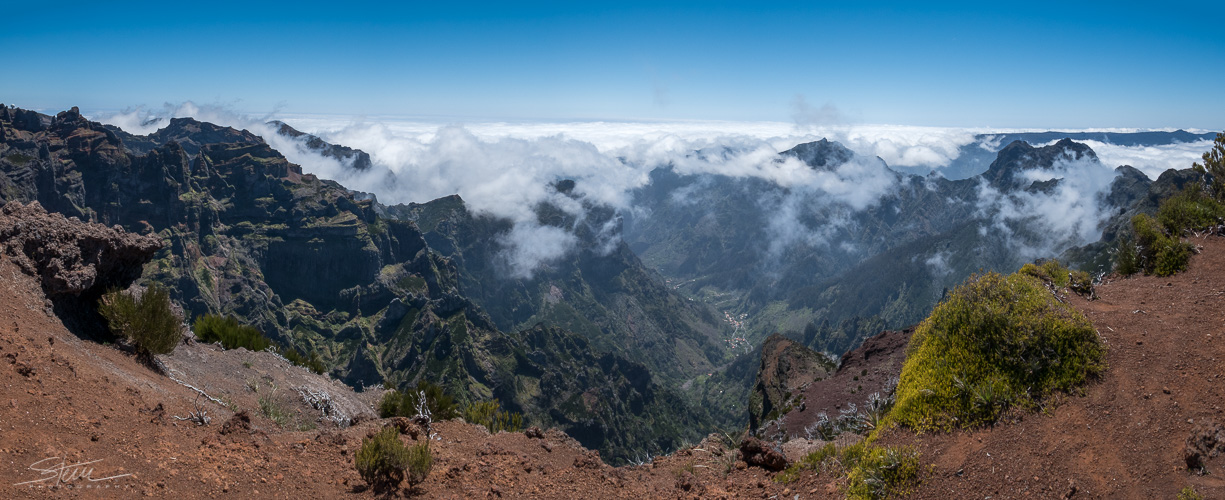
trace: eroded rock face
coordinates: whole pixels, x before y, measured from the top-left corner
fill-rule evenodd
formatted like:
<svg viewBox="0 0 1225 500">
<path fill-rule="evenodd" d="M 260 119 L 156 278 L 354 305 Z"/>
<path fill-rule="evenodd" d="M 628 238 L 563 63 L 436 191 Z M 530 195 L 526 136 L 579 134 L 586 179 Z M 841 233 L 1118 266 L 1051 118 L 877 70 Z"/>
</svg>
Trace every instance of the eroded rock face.
<svg viewBox="0 0 1225 500">
<path fill-rule="evenodd" d="M 57 213 L 49 213 L 37 202 L 26 204 L 10 202 L 0 207 L 0 248 L 26 272 L 40 279 L 44 291 L 50 299 L 65 295 L 100 295 L 109 287 L 123 288 L 140 277 L 142 268 L 163 245 L 158 238 L 127 233 L 120 229 L 67 218 Z"/>
</svg>

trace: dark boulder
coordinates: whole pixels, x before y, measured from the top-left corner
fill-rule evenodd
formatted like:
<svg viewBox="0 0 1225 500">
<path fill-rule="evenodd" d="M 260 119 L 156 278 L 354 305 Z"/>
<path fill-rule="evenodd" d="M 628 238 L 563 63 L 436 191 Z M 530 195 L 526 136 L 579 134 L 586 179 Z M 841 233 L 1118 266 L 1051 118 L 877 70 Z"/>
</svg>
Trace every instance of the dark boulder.
<svg viewBox="0 0 1225 500">
<path fill-rule="evenodd" d="M 770 446 L 770 444 L 759 439 L 749 436 L 744 439 L 741 443 L 740 448 L 743 459 L 748 465 L 761 467 L 769 470 L 778 471 L 785 469 L 788 465 L 786 457 L 779 451 Z"/>
</svg>

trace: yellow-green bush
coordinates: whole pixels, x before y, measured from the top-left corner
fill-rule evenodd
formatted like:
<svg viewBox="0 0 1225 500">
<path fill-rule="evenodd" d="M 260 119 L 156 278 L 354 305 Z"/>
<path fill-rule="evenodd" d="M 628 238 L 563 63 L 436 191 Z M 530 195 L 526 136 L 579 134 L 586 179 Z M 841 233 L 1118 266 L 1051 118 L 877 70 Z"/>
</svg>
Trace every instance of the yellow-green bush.
<svg viewBox="0 0 1225 500">
<path fill-rule="evenodd" d="M 432 468 L 433 461 L 430 449 L 430 441 L 426 439 L 408 448 L 408 463 L 406 471 L 406 478 L 410 485 L 414 486 L 424 481 Z"/>
<path fill-rule="evenodd" d="M 821 470 L 825 467 L 827 462 L 839 458 L 839 453 L 836 447 L 833 443 L 829 443 L 820 449 L 810 453 L 792 464 L 786 469 L 778 474 L 774 479 L 778 483 L 789 483 L 799 478 L 800 474 L 804 471 L 809 470 Z"/>
<path fill-rule="evenodd" d="M 506 412 L 501 409 L 500 404 L 497 400 L 473 403 L 463 411 L 463 417 L 467 422 L 485 426 L 493 434 L 501 431 L 518 432 L 522 426 L 522 414 L 515 412 Z"/>
<path fill-rule="evenodd" d="M 881 499 L 909 493 L 919 484 L 919 454 L 914 447 L 891 447 L 871 445 L 866 440 L 840 449 L 831 443 L 807 455 L 776 476 L 774 481 L 788 483 L 798 479 L 801 473 L 807 470 L 842 470 L 848 479 L 847 497 L 853 499 Z"/>
<path fill-rule="evenodd" d="M 112 332 L 131 341 L 140 356 L 151 360 L 153 355 L 170 353 L 182 339 L 181 330 L 182 319 L 172 311 L 168 291 L 153 282 L 138 299 L 125 292 L 113 290 L 103 295 L 99 302 L 98 311 L 107 321 L 109 327 Z"/>
<path fill-rule="evenodd" d="M 1006 277 L 995 273 L 973 276 L 953 291 L 916 330 L 910 342 L 897 391 L 897 403 L 890 415 L 894 421 L 917 430 L 942 430 L 993 424 L 1009 406 L 1030 404 L 1054 391 L 1069 391 L 1104 369 L 1104 350 L 1093 327 L 1082 314 L 1056 299 L 1039 280 L 1027 274 L 1018 273 Z"/>
<path fill-rule="evenodd" d="M 1196 491 L 1192 486 L 1185 486 L 1179 493 L 1176 500 L 1203 500 L 1204 498 L 1201 494 Z"/>
<path fill-rule="evenodd" d="M 355 466 L 363 479 L 375 490 L 384 490 L 398 486 L 405 476 L 405 471 L 410 464 L 411 450 L 400 441 L 399 432 L 394 426 L 387 426 L 372 437 L 363 439 L 362 445 L 355 456 Z"/>
<path fill-rule="evenodd" d="M 912 447 L 892 447 L 876 446 L 861 442 L 845 449 L 842 454 L 842 461 L 848 472 L 848 482 L 847 497 L 851 499 L 874 500 L 909 494 L 918 484 L 919 460 L 917 451 Z"/>
<path fill-rule="evenodd" d="M 1034 263 L 1027 263 L 1017 272 L 1032 276 L 1060 288 L 1067 288 L 1079 294 L 1086 295 L 1093 295 L 1093 284 L 1092 279 L 1086 271 L 1072 270 L 1064 266 L 1057 259 L 1044 259 Z"/>
</svg>

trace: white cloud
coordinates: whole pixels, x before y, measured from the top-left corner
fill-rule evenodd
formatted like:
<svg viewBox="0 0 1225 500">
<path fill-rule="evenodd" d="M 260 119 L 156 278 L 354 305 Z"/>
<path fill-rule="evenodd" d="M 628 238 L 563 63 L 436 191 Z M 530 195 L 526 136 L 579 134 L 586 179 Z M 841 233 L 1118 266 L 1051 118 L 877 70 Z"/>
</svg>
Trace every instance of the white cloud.
<svg viewBox="0 0 1225 500">
<path fill-rule="evenodd" d="M 1194 162 L 1200 161 L 1202 154 L 1212 148 L 1212 140 L 1207 140 L 1156 146 L 1121 146 L 1093 140 L 1079 141 L 1088 145 L 1097 153 L 1103 164 L 1114 167 L 1125 165 L 1129 165 L 1138 169 L 1151 179 L 1155 180 L 1164 170 L 1190 168 Z"/>
<path fill-rule="evenodd" d="M 461 195 L 473 211 L 511 219 L 515 229 L 503 238 L 512 273 L 520 276 L 565 254 L 576 240 L 536 222 L 534 209 L 540 202 L 551 202 L 582 221 L 583 204 L 553 191 L 549 185 L 563 177 L 578 181 L 574 192 L 583 200 L 632 212 L 630 191 L 648 183 L 651 169 L 670 164 L 679 174 L 707 174 L 761 179 L 788 189 L 788 198 L 776 200 L 779 216 L 768 224 L 781 243 L 821 244 L 837 227 L 809 228 L 799 222 L 806 210 L 827 209 L 828 214 L 866 209 L 895 187 L 895 179 L 874 156 L 892 165 L 939 169 L 956 159 L 962 146 L 974 143 L 978 134 L 1022 131 L 1016 130 L 845 124 L 835 107 L 814 109 L 798 98 L 796 108 L 804 126 L 780 122 L 483 122 L 458 124 L 401 117 L 344 117 L 320 115 L 248 116 L 218 106 L 166 105 L 159 109 L 137 108 L 98 118 L 136 134 L 148 134 L 165 125 L 170 117 L 191 117 L 255 132 L 305 171 L 340 182 L 351 189 L 375 193 L 383 203 L 422 202 L 453 194 Z M 1100 215 L 1091 202 L 1103 187 L 1100 176 L 1082 180 L 1074 171 L 1050 196 L 998 199 L 1005 206 L 994 215 L 1001 222 L 1038 212 L 1056 222 L 1076 220 L 1078 214 L 1090 217 L 1084 226 L 1053 227 L 1052 238 L 1080 241 L 1090 236 Z M 1105 176 L 1118 164 L 1130 163 L 1153 177 L 1168 167 L 1185 167 L 1207 148 L 1205 142 L 1146 148 L 1129 148 L 1087 141 L 1101 157 Z M 371 171 L 359 172 L 334 159 L 323 157 L 307 149 L 300 141 L 280 136 L 264 122 L 274 117 L 332 143 L 365 150 L 375 163 Z M 840 142 L 861 157 L 832 171 L 814 170 L 794 159 L 779 159 L 778 152 L 822 138 Z M 989 138 L 979 144 L 984 147 L 996 145 Z"/>
<path fill-rule="evenodd" d="M 1032 169 L 1020 172 L 1019 177 L 1031 181 L 1061 180 L 1050 190 L 1024 190 L 1006 194 L 981 181 L 978 190 L 978 215 L 992 222 L 986 230 L 997 232 L 1006 239 L 1022 260 L 1029 260 L 1056 255 L 1068 248 L 1097 241 L 1101 236 L 1101 228 L 1111 214 L 1102 201 L 1117 173 L 1112 166 L 1090 158 L 1075 159 L 1058 160 L 1051 170 Z"/>
</svg>

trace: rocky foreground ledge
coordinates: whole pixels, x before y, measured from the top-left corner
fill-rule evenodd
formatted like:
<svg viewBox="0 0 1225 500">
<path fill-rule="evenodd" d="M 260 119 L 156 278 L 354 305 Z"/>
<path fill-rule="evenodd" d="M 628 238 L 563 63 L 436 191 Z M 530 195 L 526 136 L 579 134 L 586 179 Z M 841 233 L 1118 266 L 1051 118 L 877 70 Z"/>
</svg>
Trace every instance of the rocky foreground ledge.
<svg viewBox="0 0 1225 500">
<path fill-rule="evenodd" d="M 40 279 L 43 290 L 49 298 L 65 295 L 82 296 L 98 296 L 110 287 L 125 287 L 140 277 L 142 268 L 163 245 L 156 236 L 127 233 L 120 228 L 85 222 L 56 213 L 49 213 L 37 202 L 26 204 L 13 201 L 0 207 L 0 249 L 25 272 Z"/>
</svg>

